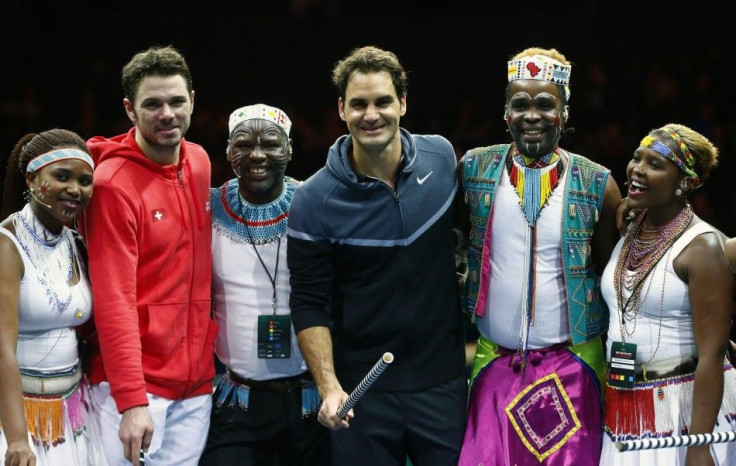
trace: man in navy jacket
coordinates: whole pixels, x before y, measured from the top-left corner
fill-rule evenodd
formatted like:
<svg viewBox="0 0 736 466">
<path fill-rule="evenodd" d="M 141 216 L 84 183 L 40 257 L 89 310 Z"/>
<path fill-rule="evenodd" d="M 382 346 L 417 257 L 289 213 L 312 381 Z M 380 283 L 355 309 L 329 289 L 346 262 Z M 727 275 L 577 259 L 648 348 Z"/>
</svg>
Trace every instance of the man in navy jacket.
<svg viewBox="0 0 736 466">
<path fill-rule="evenodd" d="M 338 101 L 339 114 L 351 134 L 340 137 L 330 149 L 326 165 L 295 191 L 288 229 L 288 263 L 291 275 L 291 310 L 298 341 L 324 401 L 318 419 L 332 430 L 333 464 L 404 465 L 407 454 L 414 465 L 456 465 L 465 422 L 466 393 L 464 344 L 454 266 L 453 201 L 457 188 L 455 155 L 451 144 L 443 137 L 412 135 L 398 125 L 406 110 L 406 73 L 394 54 L 371 46 L 355 50 L 333 68 L 333 80 L 340 93 Z M 385 351 L 391 351 L 396 358 L 346 418 L 339 418 L 337 410 Z"/>
</svg>

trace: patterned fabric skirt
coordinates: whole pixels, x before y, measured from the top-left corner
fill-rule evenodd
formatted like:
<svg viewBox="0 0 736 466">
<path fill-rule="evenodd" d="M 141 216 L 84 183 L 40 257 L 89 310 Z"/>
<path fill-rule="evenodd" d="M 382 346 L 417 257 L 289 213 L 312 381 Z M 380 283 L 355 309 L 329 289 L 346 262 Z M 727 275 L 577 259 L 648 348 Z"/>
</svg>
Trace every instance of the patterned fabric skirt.
<svg viewBox="0 0 736 466">
<path fill-rule="evenodd" d="M 585 361 L 571 346 L 559 345 L 547 349 L 528 351 L 528 363 L 522 369 L 517 353 L 496 346 L 487 340 L 480 339 L 478 352 L 489 351 L 497 354 L 478 374 L 471 387 L 467 425 L 459 464 L 463 466 L 492 465 L 498 466 L 509 465 L 570 465 L 581 466 L 598 465 L 601 441 L 602 406 L 600 376 L 585 360 L 592 360 L 599 369 L 603 363 L 603 351 L 599 338 L 584 344 Z"/>
<path fill-rule="evenodd" d="M 617 451 L 614 444 L 621 441 L 687 435 L 692 411 L 694 372 L 674 376 L 657 378 L 646 381 L 636 381 L 633 389 L 624 389 L 607 386 L 606 391 L 603 450 L 600 465 L 636 466 L 641 465 L 676 465 L 685 463 L 686 447 L 653 449 L 622 452 Z M 722 404 L 716 423 L 715 432 L 730 431 L 736 430 L 736 371 L 731 364 L 725 364 L 724 369 L 724 388 Z M 711 445 L 711 452 L 717 465 L 736 465 L 736 442 Z"/>
<path fill-rule="evenodd" d="M 72 466 L 103 466 L 107 464 L 101 449 L 96 421 L 89 413 L 88 386 L 85 380 L 76 383 L 68 390 L 61 394 L 39 394 L 23 393 L 23 401 L 25 414 L 28 425 L 28 441 L 36 457 L 37 466 L 55 466 L 59 465 Z M 7 442 L 0 425 L 0 465 L 4 465 L 4 459 L 7 448 Z"/>
</svg>

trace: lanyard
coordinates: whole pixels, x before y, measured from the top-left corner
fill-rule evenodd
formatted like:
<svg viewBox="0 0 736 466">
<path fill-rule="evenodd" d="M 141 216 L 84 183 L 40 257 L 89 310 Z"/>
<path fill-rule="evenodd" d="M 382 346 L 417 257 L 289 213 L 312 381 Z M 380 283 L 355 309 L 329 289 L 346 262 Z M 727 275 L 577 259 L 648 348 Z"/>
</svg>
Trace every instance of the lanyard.
<svg viewBox="0 0 736 466">
<path fill-rule="evenodd" d="M 276 280 L 278 272 L 280 252 L 281 237 L 278 237 L 277 251 L 275 268 L 273 276 L 270 273 L 266 265 L 258 251 L 254 242 L 247 223 L 247 219 L 245 217 L 241 197 L 238 193 L 238 200 L 240 205 L 241 217 L 243 219 L 247 236 L 259 260 L 271 283 L 273 291 L 272 296 L 272 300 L 273 314 L 276 315 L 277 305 L 278 304 L 277 293 Z"/>
</svg>

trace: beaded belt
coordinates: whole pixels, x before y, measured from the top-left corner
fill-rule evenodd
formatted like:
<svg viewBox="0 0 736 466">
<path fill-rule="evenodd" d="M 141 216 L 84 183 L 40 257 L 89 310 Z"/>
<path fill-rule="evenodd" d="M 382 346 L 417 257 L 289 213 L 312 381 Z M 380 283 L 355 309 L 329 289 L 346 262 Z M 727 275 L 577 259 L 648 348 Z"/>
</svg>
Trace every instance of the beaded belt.
<svg viewBox="0 0 736 466">
<path fill-rule="evenodd" d="M 54 374 L 54 373 L 49 374 L 34 372 L 30 373 L 23 371 L 21 373 L 22 392 L 29 394 L 42 395 L 65 394 L 77 384 L 81 380 L 82 372 L 80 367 L 76 366 L 73 370 L 63 372 Z"/>
<path fill-rule="evenodd" d="M 685 356 L 682 357 L 653 361 L 647 364 L 637 364 L 635 378 L 636 382 L 666 379 L 694 373 L 696 369 L 698 360 L 695 356 Z"/>
<path fill-rule="evenodd" d="M 229 369 L 227 371 L 227 376 L 234 382 L 238 384 L 247 386 L 249 389 L 259 391 L 266 391 L 278 393 L 286 393 L 296 389 L 301 389 L 303 385 L 303 380 L 312 378 L 308 372 L 291 377 L 281 378 L 259 381 L 260 380 L 247 379 L 240 377 Z"/>
</svg>

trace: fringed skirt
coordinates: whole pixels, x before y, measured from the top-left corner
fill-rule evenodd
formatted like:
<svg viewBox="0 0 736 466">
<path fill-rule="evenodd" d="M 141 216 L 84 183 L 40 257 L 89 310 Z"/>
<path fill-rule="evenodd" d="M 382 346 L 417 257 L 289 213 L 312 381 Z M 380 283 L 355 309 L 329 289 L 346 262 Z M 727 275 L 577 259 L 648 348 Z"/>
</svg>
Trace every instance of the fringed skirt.
<svg viewBox="0 0 736 466">
<path fill-rule="evenodd" d="M 215 390 L 214 397 L 214 403 L 217 408 L 225 406 L 232 410 L 236 406 L 244 411 L 248 411 L 250 399 L 250 390 L 248 386 L 240 384 L 234 381 L 225 373 L 220 380 Z M 321 405 L 321 400 L 318 393 L 315 382 L 312 380 L 303 379 L 302 382 L 301 392 L 302 406 L 302 418 L 313 416 L 318 412 Z"/>
<path fill-rule="evenodd" d="M 477 376 L 471 387 L 467 425 L 459 465 L 464 466 L 491 465 L 498 466 L 535 465 L 593 466 L 598 464 L 601 442 L 602 405 L 600 376 L 586 360 L 604 369 L 602 345 L 599 338 L 574 348 L 561 345 L 543 350 L 528 351 L 528 362 L 522 370 L 519 364 L 518 354 L 498 347 L 487 340 L 480 339 L 478 352 L 489 351 L 496 354 Z"/>
<path fill-rule="evenodd" d="M 666 377 L 656 377 L 652 380 L 636 381 L 633 389 L 624 389 L 606 386 L 606 394 L 604 428 L 605 433 L 600 465 L 630 466 L 661 465 L 677 465 L 685 463 L 686 447 L 653 449 L 622 452 L 617 451 L 613 444 L 621 441 L 687 435 L 692 411 L 694 372 Z M 714 431 L 719 432 L 736 430 L 736 370 L 729 364 L 725 364 L 723 400 Z M 716 444 L 711 447 L 711 452 L 717 465 L 736 465 L 736 442 Z"/>
<path fill-rule="evenodd" d="M 25 415 L 28 427 L 28 436 L 29 444 L 34 452 L 37 466 L 105 466 L 107 463 L 101 450 L 96 420 L 90 415 L 88 397 L 88 387 L 86 381 L 79 379 L 80 375 L 77 371 L 73 376 L 61 376 L 68 380 L 72 378 L 72 386 L 63 392 L 56 394 L 23 393 L 23 400 Z M 24 390 L 29 385 L 40 387 L 48 386 L 49 382 L 56 383 L 59 379 L 54 380 L 47 375 L 42 378 L 23 375 Z M 0 425 L 0 465 L 4 465 L 4 460 L 7 449 L 7 441 Z M 35 390 L 44 392 L 47 390 Z"/>
</svg>

